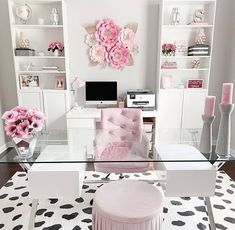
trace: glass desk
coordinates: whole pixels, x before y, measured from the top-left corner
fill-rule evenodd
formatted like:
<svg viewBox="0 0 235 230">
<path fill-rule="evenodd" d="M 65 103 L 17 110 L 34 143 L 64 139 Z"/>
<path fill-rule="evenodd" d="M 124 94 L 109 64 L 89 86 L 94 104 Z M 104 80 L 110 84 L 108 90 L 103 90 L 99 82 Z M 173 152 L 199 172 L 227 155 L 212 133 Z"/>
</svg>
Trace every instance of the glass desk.
<svg viewBox="0 0 235 230">
<path fill-rule="evenodd" d="M 150 146 L 149 141 L 145 135 L 144 130 L 133 132 L 127 132 L 120 129 L 109 130 L 80 128 L 73 128 L 75 129 L 43 131 L 37 135 L 37 143 L 32 157 L 28 159 L 19 158 L 14 150 L 8 152 L 4 154 L 0 155 L 0 163 L 63 163 L 95 163 L 134 162 L 138 161 L 145 162 L 210 162 L 213 164 L 221 162 L 235 161 L 235 157 L 231 155 L 228 157 L 220 156 L 214 152 L 214 147 L 212 153 L 193 155 L 180 153 L 169 155 L 158 154 L 158 146 L 161 147 L 167 145 L 185 145 L 192 146 L 196 149 L 198 149 L 201 130 L 199 129 L 170 129 L 158 130 L 157 137 L 156 137 L 158 145 L 151 151 L 143 152 L 145 150 L 149 150 Z M 118 144 L 116 143 L 127 145 L 128 150 L 128 154 L 116 155 L 103 154 L 99 157 L 95 156 L 96 147 L 103 148 L 107 148 L 107 145 Z M 116 150 L 124 147 L 116 146 Z"/>
<path fill-rule="evenodd" d="M 54 198 L 58 194 L 64 195 L 79 196 L 83 183 L 97 183 L 94 181 L 89 181 L 85 179 L 85 171 L 97 171 L 107 173 L 107 177 L 111 172 L 120 173 L 131 173 L 130 167 L 135 172 L 145 172 L 149 170 L 156 171 L 156 179 L 150 179 L 154 182 L 160 182 L 164 191 L 166 196 L 200 196 L 205 197 L 205 201 L 212 230 L 216 229 L 209 197 L 214 195 L 215 189 L 216 172 L 223 163 L 230 161 L 235 161 L 235 157 L 231 156 L 224 158 L 214 153 L 202 154 L 198 149 L 201 129 L 178 129 L 160 130 L 155 134 L 158 145 L 150 152 L 150 142 L 145 134 L 144 130 L 128 131 L 121 129 L 105 130 L 99 129 L 73 128 L 75 129 L 43 131 L 37 137 L 37 143 L 32 157 L 28 159 L 22 159 L 17 156 L 14 150 L 8 152 L 0 156 L 0 163 L 18 163 L 28 171 L 28 183 L 30 194 L 33 200 L 29 226 L 29 230 L 33 226 L 34 222 L 35 213 L 37 209 L 38 199 L 45 198 Z M 108 182 L 107 178 L 103 178 L 103 181 L 97 179 L 99 183 Z M 161 177 L 157 175 L 161 171 Z"/>
</svg>

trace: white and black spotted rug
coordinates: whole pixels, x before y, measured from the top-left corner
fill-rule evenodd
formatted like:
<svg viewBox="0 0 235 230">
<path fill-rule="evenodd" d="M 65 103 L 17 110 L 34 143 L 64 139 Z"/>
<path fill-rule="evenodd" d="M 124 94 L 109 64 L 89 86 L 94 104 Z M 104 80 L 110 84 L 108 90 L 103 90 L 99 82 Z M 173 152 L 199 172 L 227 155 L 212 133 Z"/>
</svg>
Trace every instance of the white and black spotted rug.
<svg viewBox="0 0 235 230">
<path fill-rule="evenodd" d="M 60 200 L 56 199 L 44 200 L 40 200 L 36 215 L 35 230 L 55 230 L 59 229 L 66 230 L 92 230 L 91 216 L 93 196 L 97 188 L 103 184 L 84 184 L 82 196 L 74 200 Z M 31 200 L 28 195 L 27 186 L 27 174 L 18 172 L 6 183 L 4 187 L 0 189 L 0 229 L 9 230 L 27 229 Z M 183 197 L 181 198 L 166 198 L 164 210 L 164 219 L 163 230 L 209 230 L 209 226 L 207 214 L 203 198 L 197 198 Z M 211 198 L 217 229 L 224 230 L 235 230 L 235 182 L 227 176 L 224 172 L 219 172 L 217 176 L 216 192 L 215 196 Z M 149 172 L 142 174 L 125 174 L 125 179 L 153 179 L 153 172 Z M 105 174 L 93 172 L 88 172 L 87 179 L 98 179 L 104 177 Z M 119 175 L 112 175 L 110 179 L 117 179 Z"/>
</svg>

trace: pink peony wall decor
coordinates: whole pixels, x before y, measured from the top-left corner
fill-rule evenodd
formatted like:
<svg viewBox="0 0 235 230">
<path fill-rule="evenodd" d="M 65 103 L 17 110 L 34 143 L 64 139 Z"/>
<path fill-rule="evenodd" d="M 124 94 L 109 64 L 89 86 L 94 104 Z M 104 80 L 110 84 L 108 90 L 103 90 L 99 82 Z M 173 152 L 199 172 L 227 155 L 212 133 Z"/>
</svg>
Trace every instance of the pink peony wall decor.
<svg viewBox="0 0 235 230">
<path fill-rule="evenodd" d="M 108 66 L 117 69 L 122 69 L 126 66 L 130 66 L 134 64 L 133 56 L 138 53 L 138 46 L 135 42 L 135 36 L 137 31 L 138 25 L 137 23 L 130 23 L 125 26 L 121 28 L 110 19 L 102 19 L 95 24 L 91 24 L 83 25 L 87 33 L 85 36 L 85 42 L 89 47 L 89 62 L 91 66 L 95 66 L 100 64 L 104 68 Z"/>
</svg>

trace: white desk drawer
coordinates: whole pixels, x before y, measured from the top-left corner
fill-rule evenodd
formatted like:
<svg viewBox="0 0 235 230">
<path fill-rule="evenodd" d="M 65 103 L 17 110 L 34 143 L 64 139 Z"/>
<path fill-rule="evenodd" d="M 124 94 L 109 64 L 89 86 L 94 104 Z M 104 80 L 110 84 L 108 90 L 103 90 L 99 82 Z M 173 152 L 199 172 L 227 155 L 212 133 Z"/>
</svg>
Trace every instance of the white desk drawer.
<svg viewBox="0 0 235 230">
<path fill-rule="evenodd" d="M 95 126 L 95 119 L 67 119 L 67 128 L 93 128 L 94 130 Z"/>
</svg>

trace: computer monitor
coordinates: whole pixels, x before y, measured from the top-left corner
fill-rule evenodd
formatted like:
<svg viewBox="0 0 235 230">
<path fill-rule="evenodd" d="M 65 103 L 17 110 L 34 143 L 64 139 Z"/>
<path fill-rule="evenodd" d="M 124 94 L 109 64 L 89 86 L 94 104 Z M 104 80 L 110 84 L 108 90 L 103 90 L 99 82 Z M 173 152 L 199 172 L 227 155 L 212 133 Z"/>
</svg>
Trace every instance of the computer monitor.
<svg viewBox="0 0 235 230">
<path fill-rule="evenodd" d="M 117 104 L 117 82 L 113 81 L 87 81 L 86 83 L 85 81 L 86 100 L 86 104 L 89 105 L 110 105 Z"/>
</svg>

